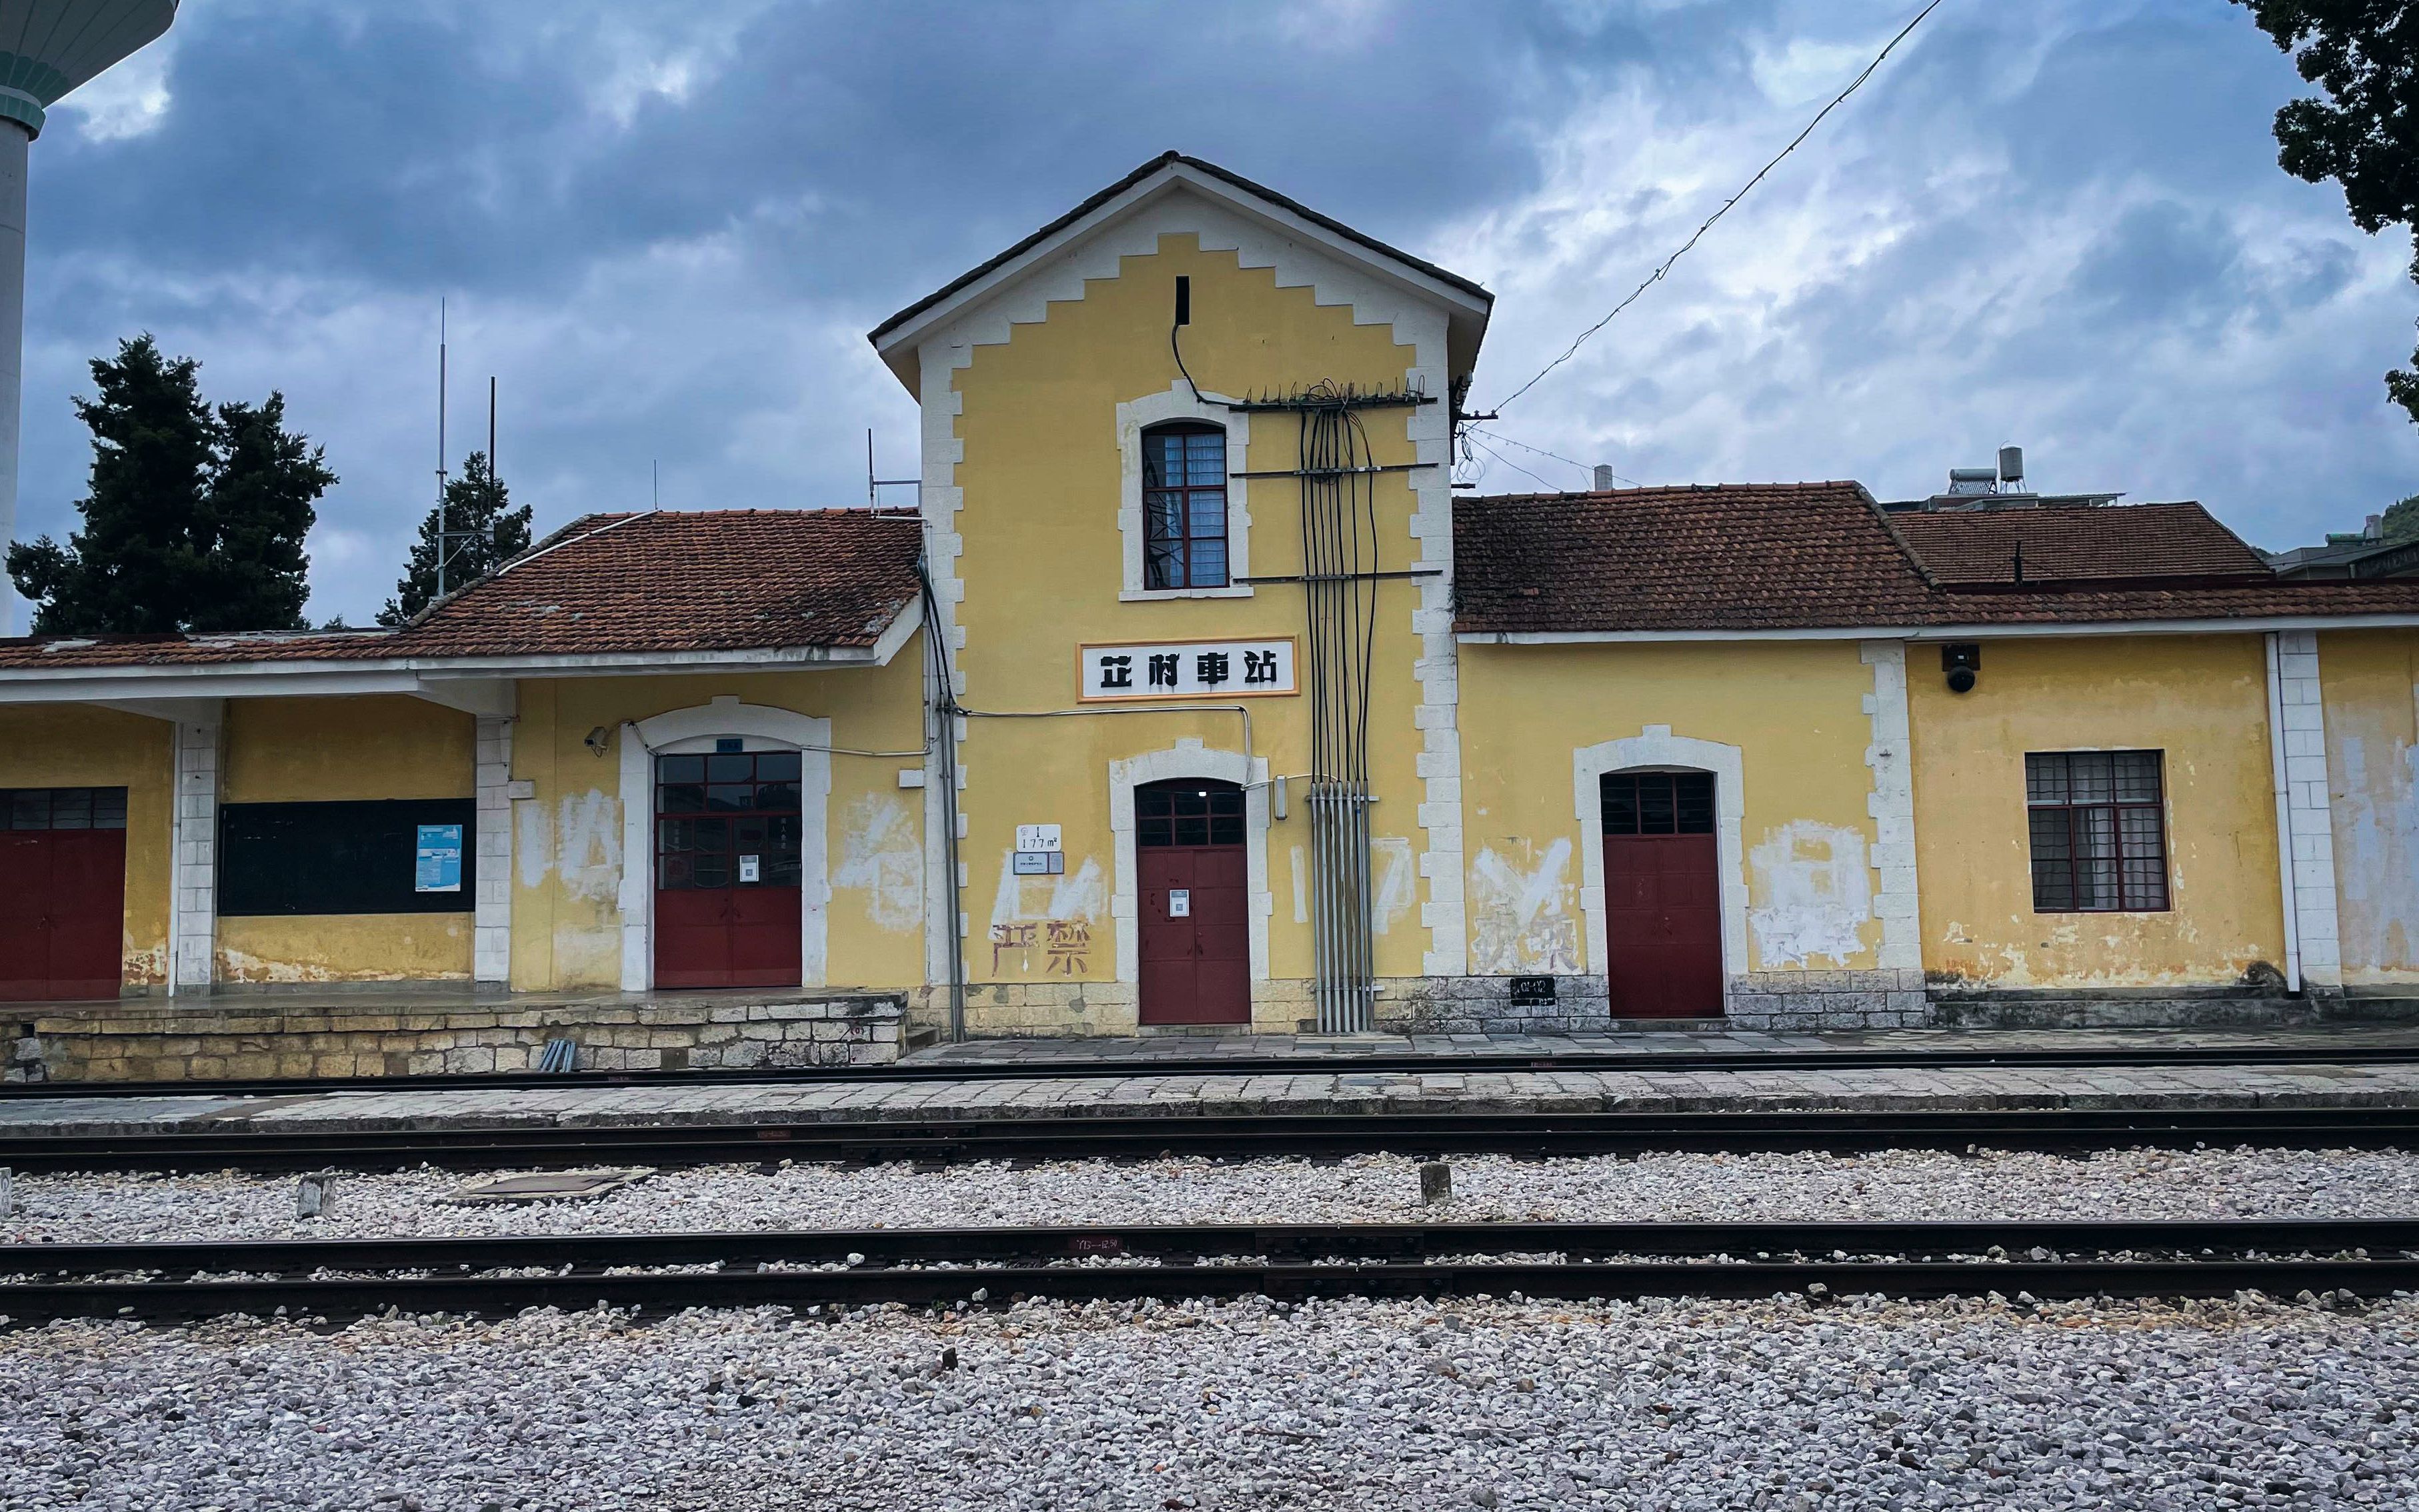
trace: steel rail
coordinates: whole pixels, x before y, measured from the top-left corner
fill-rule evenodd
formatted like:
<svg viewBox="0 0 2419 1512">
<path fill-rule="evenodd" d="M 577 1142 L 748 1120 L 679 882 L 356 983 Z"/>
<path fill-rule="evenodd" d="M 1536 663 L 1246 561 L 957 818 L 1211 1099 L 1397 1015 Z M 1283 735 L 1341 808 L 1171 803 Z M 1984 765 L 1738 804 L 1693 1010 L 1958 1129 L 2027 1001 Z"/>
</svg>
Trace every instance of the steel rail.
<svg viewBox="0 0 2419 1512">
<path fill-rule="evenodd" d="M 0 1315 L 15 1325 L 77 1316 L 174 1320 L 239 1313 L 337 1319 L 393 1309 L 486 1315 L 535 1306 L 736 1306 L 887 1302 L 969 1304 L 1043 1295 L 1064 1300 L 1271 1296 L 1759 1297 L 1785 1293 L 1943 1296 L 2126 1297 L 2349 1291 L 2364 1299 L 2419 1288 L 2419 1220 L 2358 1220 L 2070 1223 L 2020 1221 L 1969 1223 L 1257 1225 L 772 1232 L 0 1246 L 0 1274 L 44 1278 L 0 1283 Z M 239 1273 L 240 1279 L 165 1279 L 177 1273 Z M 1468 1257 L 1548 1255 L 1563 1259 L 1475 1261 Z M 1161 1260 L 1157 1265 L 1065 1263 L 1109 1258 Z M 543 1268 L 544 1274 L 481 1273 Z"/>
<path fill-rule="evenodd" d="M 674 1087 L 1218 1076 L 1339 1075 L 1550 1072 L 1821 1071 L 2304 1065 L 2337 1067 L 2419 1063 L 2419 1041 L 2402 1044 L 2122 1045 L 2064 1048 L 1574 1052 L 1548 1055 L 1507 1053 L 1320 1055 L 1239 1057 L 1179 1056 L 992 1063 L 936 1061 L 851 1067 L 432 1073 L 390 1076 L 0 1083 L 0 1101 L 177 1096 L 289 1096 L 333 1092 Z"/>
<path fill-rule="evenodd" d="M 2263 1106 L 2218 1109 L 2043 1107 L 2010 1110 L 1948 1110 L 1456 1114 L 1374 1112 L 1300 1115 L 1098 1117 L 1046 1115 L 946 1120 L 885 1119 L 586 1124 L 530 1123 L 505 1127 L 364 1128 L 347 1124 L 272 1130 L 232 1123 L 202 1129 L 0 1135 L 0 1165 L 25 1171 L 397 1169 L 427 1165 L 458 1170 L 636 1164 L 662 1166 L 763 1163 L 784 1159 L 855 1164 L 1158 1158 L 1172 1155 L 1238 1158 L 1324 1158 L 1383 1150 L 1420 1155 L 1490 1153 L 1536 1158 L 1669 1151 L 1859 1151 L 1909 1148 L 2079 1151 L 2136 1146 L 2419 1149 L 2419 1108 Z"/>
</svg>

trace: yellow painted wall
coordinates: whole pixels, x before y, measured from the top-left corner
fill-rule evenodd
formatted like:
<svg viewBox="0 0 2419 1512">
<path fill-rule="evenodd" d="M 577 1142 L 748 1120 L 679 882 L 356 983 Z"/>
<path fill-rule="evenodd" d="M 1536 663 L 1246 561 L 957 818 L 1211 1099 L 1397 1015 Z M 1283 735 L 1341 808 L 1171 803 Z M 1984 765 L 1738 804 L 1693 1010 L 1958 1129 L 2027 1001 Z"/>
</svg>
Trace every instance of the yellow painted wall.
<svg viewBox="0 0 2419 1512">
<path fill-rule="evenodd" d="M 226 706 L 221 795 L 223 803 L 350 801 L 470 797 L 474 793 L 475 719 L 467 713 L 407 695 L 231 700 Z M 472 972 L 472 920 L 467 893 L 461 913 L 222 918 L 217 923 L 215 973 L 219 980 L 246 983 L 468 980 Z"/>
<path fill-rule="evenodd" d="M 1978 687 L 1964 696 L 1949 693 L 1928 647 L 1910 647 L 1908 672 L 1925 969 L 1939 979 L 1981 980 L 2010 988 L 2216 985 L 2234 982 L 2253 962 L 2283 963 L 2283 928 L 2262 637 L 2236 636 L 2048 639 L 1985 642 Z M 2165 751 L 2171 906 L 2166 912 L 2035 914 L 2031 902 L 2024 758 L 2027 751 L 2122 748 Z"/>
<path fill-rule="evenodd" d="M 0 706 L 0 787 L 124 786 L 128 792 L 122 986 L 155 987 L 166 981 L 173 810 L 172 726 L 164 720 L 88 706 Z"/>
<path fill-rule="evenodd" d="M 832 745 L 864 750 L 916 751 L 922 748 L 921 640 L 910 640 L 886 667 L 668 677 L 611 677 L 528 680 L 520 683 L 512 773 L 534 783 L 535 796 L 515 802 L 513 985 L 521 990 L 618 986 L 621 979 L 619 888 L 624 862 L 619 748 L 621 724 L 726 697 L 830 719 Z M 900 769 L 922 766 L 920 756 L 866 757 L 834 754 L 826 834 L 832 898 L 828 913 L 828 985 L 897 988 L 923 983 L 923 793 L 898 787 Z M 585 737 L 599 726 L 607 732 L 602 755 L 591 752 Z"/>
<path fill-rule="evenodd" d="M 1749 885 L 1749 971 L 1868 969 L 1876 966 L 1881 927 L 1873 915 L 1872 773 L 1863 761 L 1872 727 L 1863 706 L 1874 679 L 1854 640 L 1716 644 L 1462 646 L 1460 684 L 1468 913 L 1473 974 L 1601 973 L 1605 964 L 1588 961 L 1580 891 L 1584 871 L 1574 786 L 1575 749 L 1639 735 L 1646 725 L 1668 725 L 1672 735 L 1739 747 L 1744 795 L 1741 849 Z"/>
<path fill-rule="evenodd" d="M 1016 325 L 1008 344 L 979 346 L 958 373 L 961 510 L 964 702 L 982 710 L 1028 711 L 1074 707 L 1081 642 L 1299 636 L 1305 609 L 1300 587 L 1262 585 L 1252 597 L 1124 602 L 1117 406 L 1167 390 L 1179 378 L 1167 339 L 1175 277 L 1191 277 L 1193 322 L 1183 333 L 1186 365 L 1204 392 L 1244 394 L 1298 390 L 1320 379 L 1398 390 L 1416 357 L 1384 324 L 1355 325 L 1349 306 L 1317 304 L 1309 287 L 1277 287 L 1271 269 L 1240 269 L 1233 252 L 1201 253 L 1194 237 L 1164 235 L 1155 255 L 1125 257 L 1117 278 L 1087 281 L 1083 300 L 1051 303 L 1044 322 Z M 1240 748 L 1240 720 L 1232 712 L 1192 712 L 971 722 L 963 755 L 968 978 L 977 984 L 1112 982 L 1117 963 L 1108 904 L 1116 881 L 1107 783 L 1109 763 L 1194 739 L 1214 749 Z M 1415 772 L 1414 585 L 1399 579 L 1378 587 L 1371 729 L 1379 882 L 1393 899 L 1375 944 L 1379 976 L 1419 975 L 1426 947 L 1416 872 L 1386 869 L 1426 846 L 1416 818 L 1424 789 Z M 1250 570 L 1256 577 L 1301 572 L 1300 486 L 1289 478 L 1230 484 L 1230 507 L 1251 511 Z M 1294 848 L 1308 844 L 1301 805 L 1269 835 L 1271 976 L 1303 978 L 1312 970 L 1309 928 L 1296 916 Z M 1305 699 L 1251 700 L 1254 749 L 1279 775 L 1308 766 Z M 1418 558 L 1405 473 L 1377 480 L 1378 569 L 1403 570 Z M 1067 869 L 1064 877 L 1014 879 L 1007 872 L 1017 823 L 1061 825 Z M 1255 471 L 1298 466 L 1296 416 L 1253 415 L 1247 463 Z M 1363 418 L 1377 462 L 1412 461 L 1406 410 L 1370 410 Z M 1049 949 L 1049 921 L 1063 925 L 1060 949 Z M 1012 1014 L 981 1019 L 1009 1028 Z"/>
<path fill-rule="evenodd" d="M 2345 983 L 2357 987 L 2419 980 L 2419 728 L 2414 728 L 2414 688 L 2419 687 L 2419 637 L 2408 631 L 2336 631 L 2319 636 L 2337 888 L 2338 932 Z"/>
</svg>

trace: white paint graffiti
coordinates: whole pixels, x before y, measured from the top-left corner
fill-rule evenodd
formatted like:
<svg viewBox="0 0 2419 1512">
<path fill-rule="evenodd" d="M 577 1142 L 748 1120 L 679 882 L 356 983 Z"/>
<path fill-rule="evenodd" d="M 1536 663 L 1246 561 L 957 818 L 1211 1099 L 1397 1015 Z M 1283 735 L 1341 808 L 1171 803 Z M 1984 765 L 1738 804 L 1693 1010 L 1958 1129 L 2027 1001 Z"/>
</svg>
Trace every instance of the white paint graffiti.
<svg viewBox="0 0 2419 1512">
<path fill-rule="evenodd" d="M 1014 852 L 1012 848 L 1002 851 L 1000 881 L 991 922 L 994 925 L 1052 920 L 1098 920 L 1107 915 L 1105 878 L 1098 861 L 1088 857 L 1072 872 L 1057 876 L 1019 876 L 1013 872 Z"/>
<path fill-rule="evenodd" d="M 875 793 L 857 798 L 849 808 L 845 823 L 842 857 L 832 877 L 834 888 L 863 890 L 868 916 L 878 928 L 893 933 L 910 933 L 921 923 L 923 908 L 921 883 L 923 858 L 921 841 L 905 803 L 893 796 Z"/>
<path fill-rule="evenodd" d="M 1471 970 L 1475 974 L 1577 974 L 1579 970 L 1579 923 L 1574 912 L 1573 888 L 1568 878 L 1574 845 L 1566 836 L 1552 841 L 1527 871 L 1495 849 L 1483 847 L 1471 866 Z"/>
<path fill-rule="evenodd" d="M 1872 920 L 1872 882 L 1866 838 L 1859 830 L 1800 820 L 1769 830 L 1749 854 L 1750 890 L 1749 929 L 1763 968 L 1803 967 L 1818 957 L 1841 967 L 1864 948 L 1863 928 Z"/>
<path fill-rule="evenodd" d="M 1410 911 L 1415 896 L 1415 865 L 1409 838 L 1378 836 L 1371 841 L 1372 863 L 1376 885 L 1373 899 L 1373 928 L 1377 935 L 1388 934 L 1391 925 Z"/>
<path fill-rule="evenodd" d="M 515 851 L 519 885 L 526 889 L 535 889 L 541 886 L 553 866 L 553 847 L 551 816 L 544 804 L 533 800 L 514 803 L 517 830 Z"/>
</svg>

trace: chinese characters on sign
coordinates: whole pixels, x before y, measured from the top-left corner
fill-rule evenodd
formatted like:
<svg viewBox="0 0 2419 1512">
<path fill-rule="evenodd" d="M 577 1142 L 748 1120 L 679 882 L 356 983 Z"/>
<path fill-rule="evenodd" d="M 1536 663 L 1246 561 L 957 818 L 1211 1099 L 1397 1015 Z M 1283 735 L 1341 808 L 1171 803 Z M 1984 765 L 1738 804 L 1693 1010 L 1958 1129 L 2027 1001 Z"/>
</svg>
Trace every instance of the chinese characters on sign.
<svg viewBox="0 0 2419 1512">
<path fill-rule="evenodd" d="M 1291 639 L 1261 640 L 1083 646 L 1079 652 L 1079 680 L 1083 701 L 1108 701 L 1296 693 L 1295 645 Z"/>
</svg>

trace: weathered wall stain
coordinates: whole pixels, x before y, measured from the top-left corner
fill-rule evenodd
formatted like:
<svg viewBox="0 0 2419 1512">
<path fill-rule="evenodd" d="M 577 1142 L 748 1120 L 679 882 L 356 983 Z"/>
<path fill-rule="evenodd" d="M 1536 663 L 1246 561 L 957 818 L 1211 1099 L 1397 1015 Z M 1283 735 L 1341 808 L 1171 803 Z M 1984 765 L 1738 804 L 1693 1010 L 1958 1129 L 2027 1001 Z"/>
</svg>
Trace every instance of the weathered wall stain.
<svg viewBox="0 0 2419 1512">
<path fill-rule="evenodd" d="M 2339 790 L 2333 800 L 2338 889 L 2338 933 L 2344 968 L 2352 980 L 2419 970 L 2413 945 L 2419 943 L 2419 749 L 2389 735 L 2345 733 L 2336 734 Z"/>
<path fill-rule="evenodd" d="M 1863 931 L 1872 920 L 1872 881 L 1865 835 L 1857 829 L 1798 819 L 1770 830 L 1749 854 L 1749 931 L 1762 968 L 1806 967 L 1820 958 L 1841 967 L 1864 947 Z"/>
<path fill-rule="evenodd" d="M 1310 922 L 1307 903 L 1307 864 L 1305 847 L 1299 845 L 1290 847 L 1291 874 L 1294 919 L 1299 925 Z"/>
<path fill-rule="evenodd" d="M 894 933 L 911 933 L 922 922 L 922 848 L 916 825 L 904 803 L 891 795 L 869 794 L 855 800 L 848 808 L 842 840 L 842 857 L 832 877 L 834 888 L 862 891 L 868 916 L 877 927 Z"/>
<path fill-rule="evenodd" d="M 1569 872 L 1575 847 L 1565 836 L 1555 840 L 1527 868 L 1492 847 L 1482 848 L 1471 865 L 1470 907 L 1471 924 L 1471 963 L 1472 973 L 1496 975 L 1574 974 L 1579 972 L 1579 923 Z M 1534 851 L 1528 841 L 1518 841 L 1524 851 Z"/>
<path fill-rule="evenodd" d="M 596 789 L 561 798 L 557 821 L 558 852 L 554 862 L 565 893 L 598 903 L 617 903 L 622 877 L 622 816 L 619 799 Z"/>
<path fill-rule="evenodd" d="M 992 969 L 994 976 L 1009 973 L 1052 976 L 1073 978 L 1094 976 L 1091 959 L 1099 921 L 1107 914 L 1105 878 L 1098 861 L 1087 857 L 1072 872 L 1057 876 L 1019 876 L 1013 872 L 1014 850 L 1002 851 L 1001 872 L 990 930 Z"/>
<path fill-rule="evenodd" d="M 1374 838 L 1371 842 L 1374 887 L 1372 903 L 1374 933 L 1382 935 L 1390 933 L 1391 927 L 1410 911 L 1416 895 L 1416 868 L 1410 838 L 1386 836 Z"/>
</svg>

